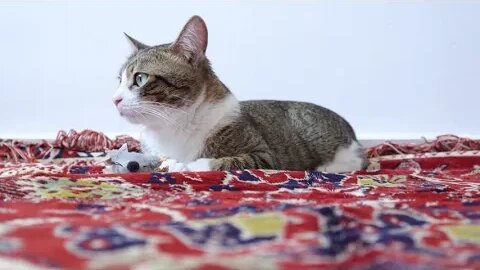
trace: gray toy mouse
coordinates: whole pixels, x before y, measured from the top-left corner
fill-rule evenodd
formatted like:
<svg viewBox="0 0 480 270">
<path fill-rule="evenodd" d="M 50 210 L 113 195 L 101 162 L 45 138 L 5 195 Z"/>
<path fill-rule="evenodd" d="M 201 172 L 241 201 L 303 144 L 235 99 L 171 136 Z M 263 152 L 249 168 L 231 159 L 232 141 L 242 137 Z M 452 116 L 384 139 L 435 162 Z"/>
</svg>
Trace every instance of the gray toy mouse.
<svg viewBox="0 0 480 270">
<path fill-rule="evenodd" d="M 107 155 L 109 158 L 106 162 L 111 165 L 111 170 L 115 173 L 143 172 L 149 172 L 156 171 L 161 163 L 161 161 L 158 157 L 135 152 L 129 152 L 128 149 L 127 144 L 123 144 L 118 150 L 113 150 L 107 151 Z"/>
</svg>

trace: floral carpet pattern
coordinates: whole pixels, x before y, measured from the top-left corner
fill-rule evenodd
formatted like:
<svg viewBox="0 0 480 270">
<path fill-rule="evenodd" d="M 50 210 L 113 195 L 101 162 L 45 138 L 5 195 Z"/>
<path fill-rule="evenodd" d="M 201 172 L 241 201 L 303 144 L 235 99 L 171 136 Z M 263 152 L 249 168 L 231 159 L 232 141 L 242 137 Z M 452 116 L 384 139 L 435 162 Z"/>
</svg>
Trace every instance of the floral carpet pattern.
<svg viewBox="0 0 480 270">
<path fill-rule="evenodd" d="M 18 269 L 332 269 L 480 269 L 480 151 L 458 151 L 380 156 L 371 159 L 368 170 L 345 174 L 331 174 L 314 171 L 270 171 L 256 170 L 216 172 L 109 174 L 102 153 L 58 150 L 32 162 L 0 159 L 0 265 L 19 266 Z"/>
</svg>

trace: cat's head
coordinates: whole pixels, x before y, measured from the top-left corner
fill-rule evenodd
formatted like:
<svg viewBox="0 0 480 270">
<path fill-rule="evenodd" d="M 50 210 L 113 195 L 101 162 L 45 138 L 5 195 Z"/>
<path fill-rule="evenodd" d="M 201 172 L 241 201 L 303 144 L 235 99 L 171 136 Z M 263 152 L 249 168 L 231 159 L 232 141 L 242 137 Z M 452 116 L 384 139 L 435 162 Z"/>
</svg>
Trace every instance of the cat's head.
<svg viewBox="0 0 480 270">
<path fill-rule="evenodd" d="M 122 116 L 132 123 L 148 125 L 153 123 L 160 124 L 177 121 L 179 117 L 188 113 L 188 109 L 210 99 L 222 98 L 220 93 L 209 93 L 207 89 L 208 82 L 216 79 L 205 56 L 208 39 L 208 34 L 205 22 L 199 16 L 194 16 L 186 24 L 175 41 L 172 43 L 155 46 L 148 46 L 125 34 L 132 48 L 132 53 L 120 71 L 120 84 L 113 98 L 114 103 Z"/>
</svg>

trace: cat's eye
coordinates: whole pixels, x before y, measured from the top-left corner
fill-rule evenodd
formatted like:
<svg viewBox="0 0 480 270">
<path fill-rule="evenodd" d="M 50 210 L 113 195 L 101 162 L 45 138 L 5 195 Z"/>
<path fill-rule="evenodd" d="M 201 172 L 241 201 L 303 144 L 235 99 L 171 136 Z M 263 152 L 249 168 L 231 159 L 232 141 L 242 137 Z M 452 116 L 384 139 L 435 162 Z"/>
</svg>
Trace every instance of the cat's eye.
<svg viewBox="0 0 480 270">
<path fill-rule="evenodd" d="M 145 73 L 137 73 L 136 75 L 135 73 L 134 84 L 135 86 L 141 87 L 145 85 L 149 77 L 149 75 Z"/>
</svg>

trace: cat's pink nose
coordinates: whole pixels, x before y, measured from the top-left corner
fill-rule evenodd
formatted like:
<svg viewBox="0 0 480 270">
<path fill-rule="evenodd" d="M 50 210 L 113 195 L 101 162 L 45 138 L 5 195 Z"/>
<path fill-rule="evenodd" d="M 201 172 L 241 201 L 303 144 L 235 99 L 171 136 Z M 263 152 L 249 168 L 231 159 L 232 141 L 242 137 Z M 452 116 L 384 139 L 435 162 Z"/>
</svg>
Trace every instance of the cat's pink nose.
<svg viewBox="0 0 480 270">
<path fill-rule="evenodd" d="M 118 105 L 122 100 L 122 98 L 115 98 L 114 97 L 113 102 L 115 105 L 115 106 L 119 106 Z"/>
</svg>

